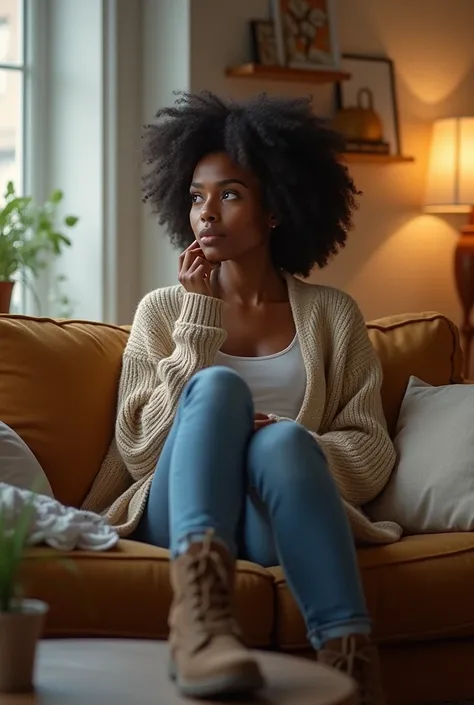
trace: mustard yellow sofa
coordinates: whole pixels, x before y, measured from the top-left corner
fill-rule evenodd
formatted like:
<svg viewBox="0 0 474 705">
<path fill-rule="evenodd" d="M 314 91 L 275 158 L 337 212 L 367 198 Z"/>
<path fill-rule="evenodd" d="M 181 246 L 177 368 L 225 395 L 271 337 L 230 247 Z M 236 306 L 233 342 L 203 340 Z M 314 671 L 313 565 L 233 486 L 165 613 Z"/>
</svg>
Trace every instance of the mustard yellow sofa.
<svg viewBox="0 0 474 705">
<path fill-rule="evenodd" d="M 45 470 L 58 500 L 79 507 L 97 473 L 112 436 L 121 357 L 129 329 L 98 323 L 0 315 L 0 419 L 13 427 L 31 448 Z M 409 536 L 396 545 L 360 549 L 359 557 L 368 603 L 380 647 L 389 705 L 474 698 L 474 535 L 466 532 L 440 535 Z M 167 615 L 171 597 L 167 551 L 124 540 L 110 553 L 75 552 L 69 555 L 78 569 L 72 572 L 59 561 L 35 561 L 43 549 L 29 551 L 23 571 L 29 594 L 50 603 L 47 637 L 121 637 L 166 639 Z M 440 314 L 428 313 L 385 318 L 368 324 L 369 334 L 384 367 L 383 403 L 389 428 L 393 433 L 409 375 L 414 374 L 434 385 L 462 382 L 462 358 L 456 326 Z M 303 622 L 279 568 L 268 570 L 247 562 L 239 562 L 237 604 L 240 620 L 250 646 L 279 649 L 292 653 L 309 654 Z"/>
</svg>

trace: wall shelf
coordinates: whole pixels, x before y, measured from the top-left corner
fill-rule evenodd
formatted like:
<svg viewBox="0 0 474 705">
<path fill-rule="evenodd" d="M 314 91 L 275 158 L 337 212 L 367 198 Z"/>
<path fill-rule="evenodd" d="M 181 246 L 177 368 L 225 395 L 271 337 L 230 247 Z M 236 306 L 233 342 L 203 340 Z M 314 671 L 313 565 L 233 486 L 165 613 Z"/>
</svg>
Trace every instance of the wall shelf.
<svg viewBox="0 0 474 705">
<path fill-rule="evenodd" d="M 351 75 L 347 72 L 339 71 L 297 69 L 281 66 L 268 66 L 250 62 L 244 64 L 228 67 L 225 72 L 228 78 L 251 79 L 261 81 L 272 81 L 302 83 L 309 83 L 314 85 L 331 84 L 350 79 Z M 414 158 L 410 156 L 347 152 L 344 156 L 345 162 L 350 163 L 384 164 L 407 163 L 414 162 Z"/>
<path fill-rule="evenodd" d="M 380 154 L 364 153 L 346 152 L 344 155 L 344 160 L 348 163 L 366 163 L 383 164 L 406 163 L 414 162 L 414 157 L 401 155 L 392 155 Z"/>
<path fill-rule="evenodd" d="M 233 78 L 241 78 L 254 79 L 262 81 L 268 80 L 273 81 L 319 84 L 337 83 L 336 82 L 350 79 L 350 74 L 342 71 L 336 71 L 295 69 L 281 66 L 267 66 L 254 63 L 247 63 L 241 65 L 230 67 L 226 69 L 226 76 Z"/>
</svg>

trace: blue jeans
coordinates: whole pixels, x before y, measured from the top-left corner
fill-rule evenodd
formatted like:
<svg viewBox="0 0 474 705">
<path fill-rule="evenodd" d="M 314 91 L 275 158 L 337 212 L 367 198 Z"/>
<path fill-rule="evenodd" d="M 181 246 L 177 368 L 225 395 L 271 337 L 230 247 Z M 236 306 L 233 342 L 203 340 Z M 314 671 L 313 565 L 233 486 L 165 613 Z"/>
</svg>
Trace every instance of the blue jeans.
<svg viewBox="0 0 474 705">
<path fill-rule="evenodd" d="M 170 549 L 175 556 L 189 540 L 199 540 L 209 528 L 214 529 L 216 538 L 222 541 L 234 555 L 267 567 L 280 564 L 305 619 L 311 644 L 317 649 L 327 640 L 353 633 L 369 633 L 370 625 L 359 574 L 353 537 L 339 493 L 317 441 L 300 424 L 283 420 L 254 432 L 254 410 L 250 391 L 245 383 L 235 372 L 223 367 L 212 367 L 197 373 L 185 387 L 174 422 L 158 462 L 144 514 L 132 539 Z"/>
</svg>

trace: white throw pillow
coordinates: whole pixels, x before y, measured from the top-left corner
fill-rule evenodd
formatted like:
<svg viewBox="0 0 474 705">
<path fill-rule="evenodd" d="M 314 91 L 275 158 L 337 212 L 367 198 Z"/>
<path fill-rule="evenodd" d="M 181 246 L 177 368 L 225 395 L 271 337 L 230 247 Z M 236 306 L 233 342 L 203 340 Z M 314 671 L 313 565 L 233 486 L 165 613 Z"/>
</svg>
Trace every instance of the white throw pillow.
<svg viewBox="0 0 474 705">
<path fill-rule="evenodd" d="M 33 490 L 37 493 L 53 498 L 53 493 L 49 482 L 42 468 L 32 452 L 27 445 L 14 430 L 0 420 L 0 482 L 12 485 L 22 489 Z"/>
<path fill-rule="evenodd" d="M 389 520 L 399 523 L 407 534 L 431 533 L 474 530 L 474 385 L 460 384 L 434 387 L 415 377 L 411 377 L 402 404 L 394 443 L 397 453 L 397 465 L 386 487 L 381 494 L 364 509 L 373 520 Z"/>
</svg>

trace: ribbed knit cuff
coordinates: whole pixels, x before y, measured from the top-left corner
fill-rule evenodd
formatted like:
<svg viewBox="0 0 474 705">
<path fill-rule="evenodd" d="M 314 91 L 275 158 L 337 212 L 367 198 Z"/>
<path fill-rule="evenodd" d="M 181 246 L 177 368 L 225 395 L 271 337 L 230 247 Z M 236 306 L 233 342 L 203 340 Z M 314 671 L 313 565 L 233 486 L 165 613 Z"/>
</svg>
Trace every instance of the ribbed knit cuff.
<svg viewBox="0 0 474 705">
<path fill-rule="evenodd" d="M 221 327 L 221 311 L 222 303 L 221 299 L 205 295 L 190 293 L 184 295 L 182 308 L 177 323 L 185 323 L 217 328 Z"/>
</svg>

